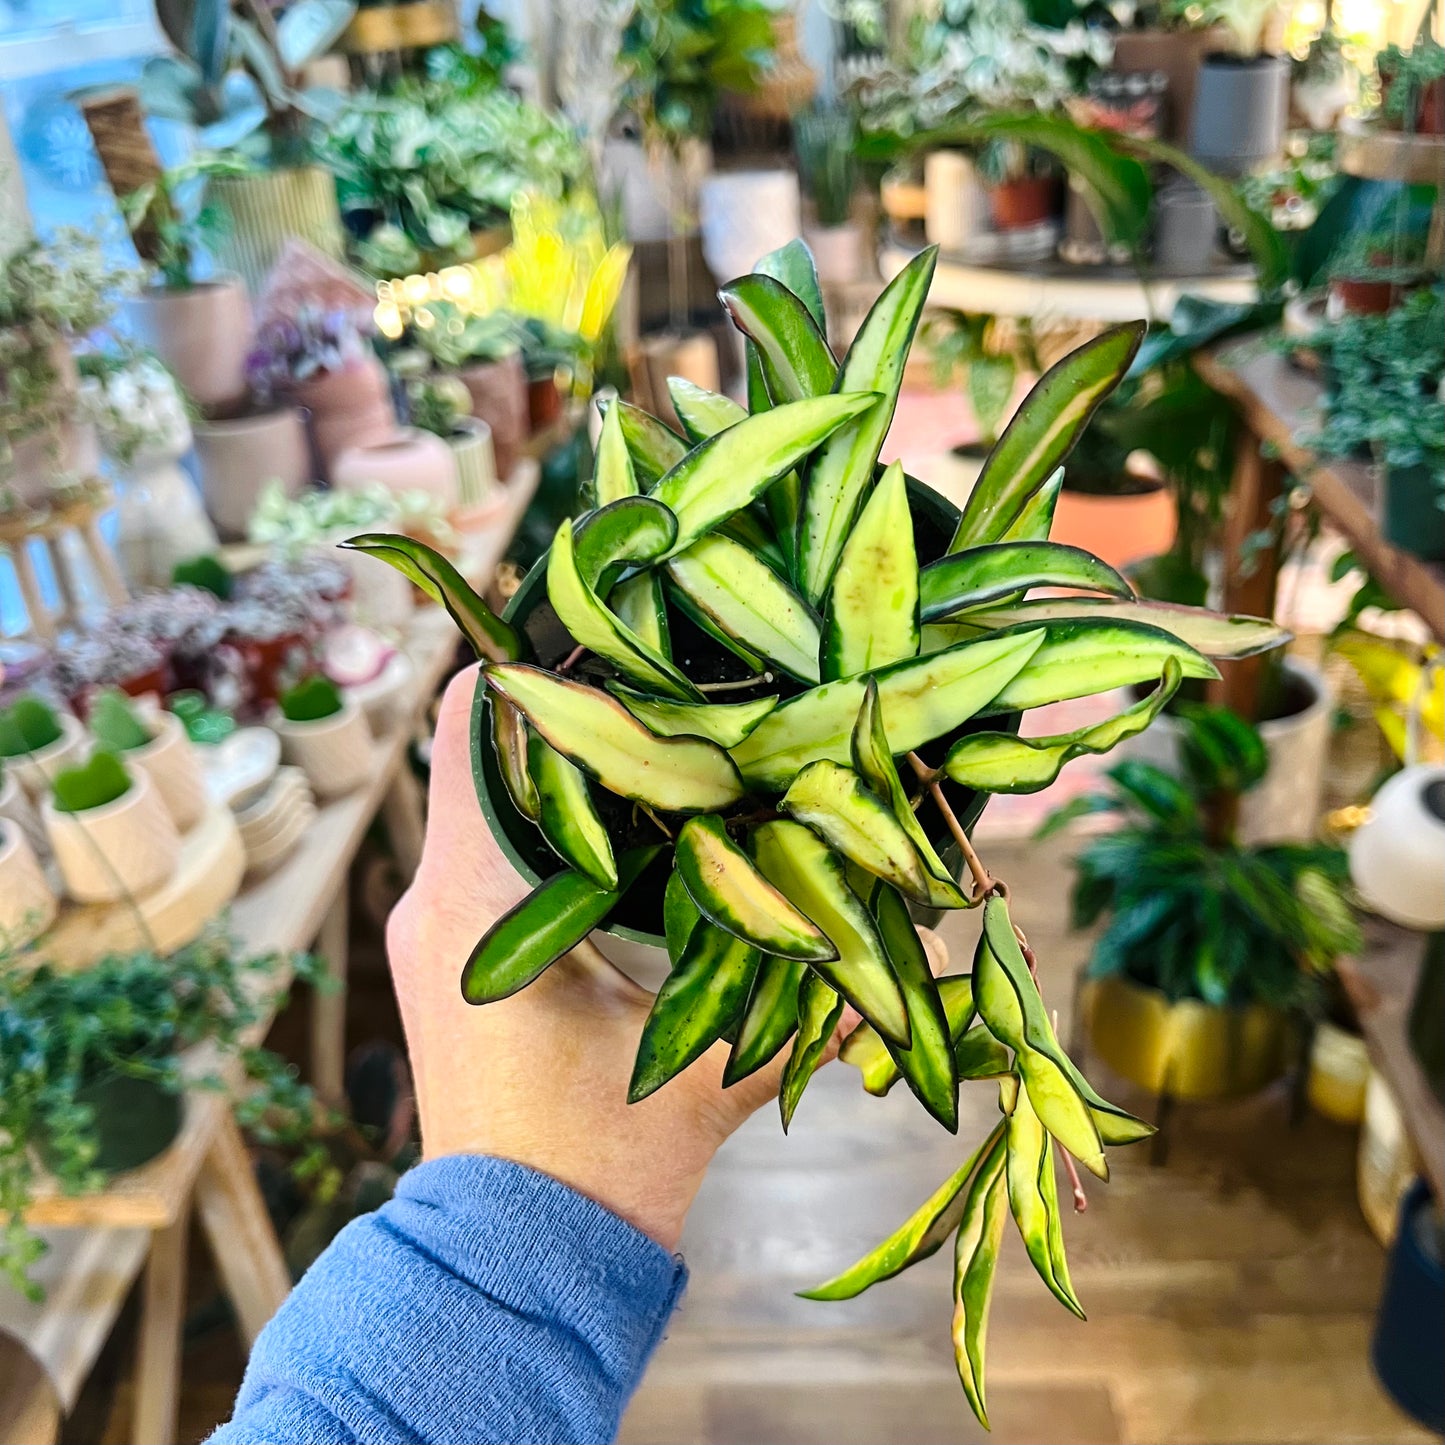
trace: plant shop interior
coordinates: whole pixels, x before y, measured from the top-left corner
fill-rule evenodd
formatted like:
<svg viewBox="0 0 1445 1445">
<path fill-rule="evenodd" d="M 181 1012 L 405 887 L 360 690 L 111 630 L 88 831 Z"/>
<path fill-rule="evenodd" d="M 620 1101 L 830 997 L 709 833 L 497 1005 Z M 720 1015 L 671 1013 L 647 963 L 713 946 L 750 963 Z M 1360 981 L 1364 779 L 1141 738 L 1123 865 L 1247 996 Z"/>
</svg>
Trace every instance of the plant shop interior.
<svg viewBox="0 0 1445 1445">
<path fill-rule="evenodd" d="M 345 1439 L 727 1445 L 959 1445 L 963 1442 L 1425 1442 L 1445 1436 L 1445 14 L 1441 0 L 77 0 L 73 0 L 0 0 L 0 1445 Z M 457 1164 L 490 1165 L 549 1199 L 470 1274 L 427 1243 L 416 1200 Z M 556 1221 L 578 1212 L 675 1281 L 646 1329 L 604 1294 L 605 1267 Z M 686 1174 L 674 1232 L 626 1203 Z M 496 1121 L 548 1107 L 551 1144 L 528 1153 Z M 349 1281 L 379 1308 L 330 1309 Z M 388 1271 L 404 1240 L 414 1299 Z M 454 1234 L 487 1202 L 459 1192 Z"/>
</svg>

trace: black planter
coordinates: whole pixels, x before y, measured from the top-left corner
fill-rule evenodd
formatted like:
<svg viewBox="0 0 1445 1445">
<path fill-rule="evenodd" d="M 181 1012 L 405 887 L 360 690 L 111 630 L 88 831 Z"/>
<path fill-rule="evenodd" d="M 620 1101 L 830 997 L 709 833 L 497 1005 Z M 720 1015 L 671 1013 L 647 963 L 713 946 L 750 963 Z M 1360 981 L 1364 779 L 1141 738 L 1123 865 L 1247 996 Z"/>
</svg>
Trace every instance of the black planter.
<svg viewBox="0 0 1445 1445">
<path fill-rule="evenodd" d="M 1445 1268 L 1441 1254 L 1444 1237 L 1439 1210 L 1424 1180 L 1418 1178 L 1402 1200 L 1396 1237 L 1391 1249 L 1371 1347 L 1372 1362 L 1381 1383 L 1400 1407 L 1431 1430 L 1445 1435 Z"/>
<path fill-rule="evenodd" d="M 1216 52 L 1206 57 L 1200 69 L 1194 97 L 1189 150 L 1194 157 L 1219 174 L 1238 178 L 1278 159 L 1282 152 L 1289 102 L 1290 67 L 1288 57 L 1273 55 L 1244 56 Z"/>
<path fill-rule="evenodd" d="M 1418 464 L 1407 468 L 1385 467 L 1382 479 L 1380 506 L 1381 533 L 1387 541 L 1427 561 L 1445 561 L 1445 513 L 1439 506 L 1440 491 L 1438 482 L 1427 465 Z"/>
<path fill-rule="evenodd" d="M 76 1103 L 90 1106 L 94 1114 L 94 1129 L 98 1145 L 93 1167 L 111 1176 L 141 1167 L 165 1151 L 179 1134 L 184 1102 L 179 1094 L 152 1081 L 109 1071 L 82 1085 L 76 1094 Z M 36 1140 L 37 1153 L 49 1167 L 55 1159 L 48 1139 Z"/>
</svg>

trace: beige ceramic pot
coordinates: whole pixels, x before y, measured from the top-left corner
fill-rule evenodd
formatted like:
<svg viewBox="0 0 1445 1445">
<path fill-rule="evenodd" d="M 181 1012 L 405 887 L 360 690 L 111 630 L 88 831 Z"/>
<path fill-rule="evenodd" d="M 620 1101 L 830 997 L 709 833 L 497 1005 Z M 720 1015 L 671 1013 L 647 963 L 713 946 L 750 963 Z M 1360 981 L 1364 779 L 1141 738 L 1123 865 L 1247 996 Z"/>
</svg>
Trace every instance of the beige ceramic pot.
<svg viewBox="0 0 1445 1445">
<path fill-rule="evenodd" d="M 57 912 L 57 902 L 25 831 L 14 820 L 0 818 L 0 950 L 22 948 L 46 930 L 54 920 Z"/>
<path fill-rule="evenodd" d="M 296 387 L 296 400 L 308 410 L 311 434 L 323 477 L 331 480 L 335 460 L 350 448 L 384 443 L 398 428 L 386 371 L 374 356 L 366 355 L 337 370 L 321 373 Z"/>
<path fill-rule="evenodd" d="M 302 410 L 293 406 L 260 415 L 198 423 L 194 430 L 200 470 L 200 484 L 207 511 L 223 540 L 243 540 L 260 495 L 271 481 L 279 481 L 288 496 L 296 496 L 312 478 L 311 454 Z"/>
<path fill-rule="evenodd" d="M 303 769 L 317 798 L 323 800 L 337 798 L 353 791 L 368 779 L 373 763 L 372 737 L 364 714 L 353 702 L 345 701 L 338 712 L 328 717 L 302 722 L 288 721 L 278 712 L 271 715 L 270 724 L 280 737 L 284 760 Z"/>
<path fill-rule="evenodd" d="M 7 820 L 19 827 L 35 850 L 48 853 L 48 845 L 33 803 L 19 782 L 13 769 L 0 762 L 0 820 Z"/>
<path fill-rule="evenodd" d="M 147 894 L 174 876 L 180 857 L 180 836 L 159 792 L 146 773 L 138 767 L 131 772 L 131 786 L 121 797 L 106 805 L 76 813 L 62 812 L 49 796 L 42 802 L 42 815 L 55 859 L 69 896 L 81 903 L 111 902 Z"/>
<path fill-rule="evenodd" d="M 78 719 L 67 713 L 61 713 L 58 718 L 62 731 L 61 737 L 46 747 L 29 754 L 3 759 L 7 773 L 12 773 L 32 802 L 38 802 L 49 792 L 50 781 L 60 769 L 76 765 L 84 756 L 87 744 L 87 735 Z"/>
<path fill-rule="evenodd" d="M 124 754 L 124 762 L 136 769 L 145 772 L 156 789 L 180 832 L 186 833 L 199 822 L 206 812 L 208 797 L 199 755 L 179 718 L 168 712 L 157 712 L 145 720 L 154 730 L 152 742 Z"/>
<path fill-rule="evenodd" d="M 683 378 L 708 391 L 719 391 L 720 373 L 717 343 L 711 332 L 660 333 L 642 339 L 638 347 L 644 368 L 649 404 L 646 409 L 656 416 L 681 430 L 667 387 L 668 377 Z"/>
<path fill-rule="evenodd" d="M 180 289 L 151 287 L 128 300 L 129 316 L 140 338 L 175 375 L 185 394 L 204 415 L 232 416 L 243 408 L 247 397 L 245 364 L 251 342 L 252 322 L 249 300 L 241 278 L 230 274 Z"/>
<path fill-rule="evenodd" d="M 209 182 L 208 195 L 227 216 L 228 223 L 218 236 L 215 249 L 219 260 L 228 270 L 239 274 L 253 295 L 260 291 L 287 241 L 301 239 L 339 263 L 344 258 L 344 235 L 333 175 L 320 166 L 302 166 L 217 176 Z"/>
<path fill-rule="evenodd" d="M 461 419 L 452 435 L 447 439 L 457 471 L 458 503 L 461 511 L 490 506 L 498 492 L 497 469 L 491 431 L 485 422 L 475 416 Z"/>
<path fill-rule="evenodd" d="M 337 490 L 360 490 L 379 485 L 398 495 L 410 492 L 421 492 L 433 497 L 444 514 L 454 509 L 458 501 L 457 467 L 452 450 L 440 437 L 419 428 L 395 428 L 384 438 L 372 443 L 350 447 L 338 455 L 333 466 L 332 483 Z"/>
<path fill-rule="evenodd" d="M 458 372 L 471 397 L 473 415 L 484 421 L 491 430 L 497 475 L 504 480 L 510 476 L 529 434 L 530 422 L 526 374 L 520 355 L 513 355 L 494 361 L 469 365 Z"/>
</svg>

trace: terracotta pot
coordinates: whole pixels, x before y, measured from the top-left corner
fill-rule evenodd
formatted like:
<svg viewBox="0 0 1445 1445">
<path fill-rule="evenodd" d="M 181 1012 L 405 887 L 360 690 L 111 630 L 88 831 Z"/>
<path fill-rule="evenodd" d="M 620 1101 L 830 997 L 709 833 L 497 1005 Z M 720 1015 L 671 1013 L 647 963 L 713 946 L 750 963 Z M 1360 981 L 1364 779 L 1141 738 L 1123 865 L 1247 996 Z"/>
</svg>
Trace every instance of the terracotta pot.
<svg viewBox="0 0 1445 1445">
<path fill-rule="evenodd" d="M 1345 314 L 1362 315 L 1383 315 L 1394 309 L 1408 293 L 1416 288 L 1419 282 L 1376 278 L 1365 276 L 1355 278 L 1341 276 L 1330 279 L 1327 315 L 1333 320 Z"/>
<path fill-rule="evenodd" d="M 1119 73 L 1162 72 L 1168 81 L 1166 100 L 1167 125 L 1163 138 L 1177 145 L 1187 144 L 1199 69 L 1205 56 L 1228 45 L 1228 32 L 1221 26 L 1206 29 L 1123 31 L 1114 36 L 1114 54 L 1110 69 Z"/>
<path fill-rule="evenodd" d="M 127 309 L 139 337 L 175 375 L 185 394 L 204 415 L 232 416 L 244 407 L 247 396 L 245 364 L 251 341 L 252 321 L 248 296 L 240 276 L 224 276 L 182 289 L 151 287 L 128 300 Z"/>
<path fill-rule="evenodd" d="M 243 540 L 259 496 L 269 483 L 279 480 L 288 496 L 296 496 L 312 479 L 312 462 L 303 413 L 298 407 L 287 407 L 260 415 L 197 423 L 195 433 L 202 496 L 209 514 L 223 540 Z"/>
<path fill-rule="evenodd" d="M 563 408 L 562 395 L 554 377 L 550 375 L 528 381 L 527 388 L 529 423 L 531 433 L 535 435 L 550 426 L 560 418 Z"/>
<path fill-rule="evenodd" d="M 306 722 L 289 721 L 276 712 L 269 723 L 281 738 L 283 755 L 287 761 L 303 769 L 318 799 L 326 800 L 350 793 L 366 781 L 373 767 L 372 738 L 363 712 L 353 703 L 345 701 L 340 711 L 330 716 Z"/>
<path fill-rule="evenodd" d="M 131 699 L 159 698 L 165 695 L 169 678 L 169 667 L 163 655 L 158 662 L 142 671 L 119 677 L 111 677 L 87 685 L 67 698 L 77 717 L 88 719 L 95 694 L 107 687 L 115 687 Z"/>
<path fill-rule="evenodd" d="M 1054 212 L 1057 193 L 1056 178 L 1045 176 L 1006 181 L 986 188 L 990 212 L 996 228 L 1004 231 L 1024 229 L 1035 226 L 1051 218 Z"/>
<path fill-rule="evenodd" d="M 339 370 L 321 373 L 295 387 L 295 399 L 308 410 L 311 436 L 322 478 L 330 480 L 336 458 L 349 448 L 383 442 L 398 428 L 388 375 L 377 358 L 369 355 L 353 360 Z"/>
<path fill-rule="evenodd" d="M 318 165 L 253 171 L 239 176 L 216 176 L 209 181 L 207 194 L 229 218 L 216 241 L 217 258 L 228 270 L 239 274 L 252 294 L 259 292 L 286 243 L 293 238 L 303 240 L 338 263 L 344 259 L 344 235 L 333 175 Z"/>
<path fill-rule="evenodd" d="M 80 720 L 67 713 L 61 713 L 58 718 L 62 736 L 45 747 L 28 754 L 3 758 L 2 762 L 8 775 L 13 775 L 31 801 L 37 803 L 48 794 L 51 780 L 59 770 L 79 764 L 88 749 L 88 739 Z"/>
<path fill-rule="evenodd" d="M 123 760 L 128 766 L 145 772 L 157 790 L 178 830 L 185 834 L 202 819 L 208 807 L 208 794 L 199 756 L 179 718 L 168 712 L 160 712 L 146 721 L 155 728 L 151 742 L 127 752 Z"/>
<path fill-rule="evenodd" d="M 47 930 L 57 915 L 57 902 L 24 829 L 12 819 L 4 818 L 0 820 L 0 948 L 19 950 Z"/>
<path fill-rule="evenodd" d="M 57 810 L 52 796 L 42 802 L 42 816 L 67 893 L 79 903 L 108 902 L 149 893 L 173 876 L 180 857 L 180 836 L 158 792 L 144 771 L 134 768 L 128 791 L 110 804 L 76 813 Z"/>
<path fill-rule="evenodd" d="M 1174 539 L 1177 523 L 1176 503 L 1172 489 L 1159 483 L 1132 495 L 1102 496 L 1072 490 L 1066 485 L 1060 493 L 1050 539 L 1083 548 L 1118 568 L 1167 551 Z"/>
<path fill-rule="evenodd" d="M 452 510 L 458 502 L 457 467 L 450 447 L 438 436 L 417 428 L 394 428 L 388 436 L 373 443 L 350 447 L 337 456 L 333 468 L 333 485 L 338 490 L 359 490 L 379 484 L 394 493 L 423 492 L 434 498 L 444 513 Z"/>
<path fill-rule="evenodd" d="M 472 414 L 486 423 L 491 430 L 498 477 L 505 479 L 510 477 L 530 431 L 525 370 L 519 355 L 512 355 L 496 361 L 473 363 L 458 372 L 472 399 Z"/>
<path fill-rule="evenodd" d="M 252 719 L 263 716 L 285 690 L 295 684 L 313 662 L 311 642 L 299 631 L 272 638 L 231 637 L 224 645 L 235 653 L 242 682 L 244 715 Z"/>
</svg>

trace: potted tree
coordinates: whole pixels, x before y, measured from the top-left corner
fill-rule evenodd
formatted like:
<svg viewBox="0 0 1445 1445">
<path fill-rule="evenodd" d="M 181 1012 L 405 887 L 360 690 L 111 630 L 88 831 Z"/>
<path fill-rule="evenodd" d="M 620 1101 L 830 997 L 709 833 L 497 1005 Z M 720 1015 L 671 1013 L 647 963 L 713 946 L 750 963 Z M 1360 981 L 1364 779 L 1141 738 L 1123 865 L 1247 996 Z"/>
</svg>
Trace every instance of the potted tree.
<svg viewBox="0 0 1445 1445">
<path fill-rule="evenodd" d="M 363 711 L 352 702 L 345 700 L 335 684 L 321 674 L 309 674 L 282 693 L 270 723 L 280 736 L 285 759 L 303 769 L 318 799 L 325 801 L 356 790 L 372 771 L 372 740 Z"/>
<path fill-rule="evenodd" d="M 98 746 L 145 773 L 155 787 L 179 831 L 184 834 L 200 821 L 208 806 L 206 784 L 197 753 L 180 719 L 171 712 L 152 709 L 149 715 L 142 714 L 118 689 L 105 689 L 92 700 L 87 728 Z"/>
<path fill-rule="evenodd" d="M 1289 106 L 1290 62 L 1286 55 L 1267 50 L 1269 21 L 1279 12 L 1279 0 L 1214 0 L 1203 8 L 1207 18 L 1226 27 L 1234 48 L 1210 51 L 1200 68 L 1193 103 L 1189 150 L 1196 159 L 1220 174 L 1239 177 L 1280 158 Z"/>
<path fill-rule="evenodd" d="M 1071 1309 L 1048 1135 L 1101 1175 L 1105 1148 L 1150 1131 L 1098 1097 L 1060 1050 L 1010 915 L 1009 889 L 991 874 L 967 833 L 990 793 L 1055 773 L 1072 747 L 1099 749 L 1146 723 L 1182 678 L 1215 672 L 1194 644 L 1229 655 L 1282 640 L 1272 623 L 1147 609 L 1111 567 L 1045 540 L 1055 494 L 1049 482 L 1098 403 L 1127 371 L 1144 327 L 1113 328 L 1046 374 L 1002 437 L 962 514 L 894 467 L 876 466 L 936 258 L 924 251 L 885 288 L 840 367 L 816 328 L 817 280 L 805 248 L 796 243 L 724 289 L 725 304 L 759 356 L 752 411 L 685 392 L 693 446 L 621 402 L 610 408 L 599 445 L 594 509 L 560 527 L 549 550 L 498 618 L 440 556 L 404 537 L 366 534 L 349 545 L 386 558 L 446 606 L 487 664 L 475 696 L 474 773 L 486 825 L 535 891 L 480 939 L 462 971 L 463 996 L 480 1005 L 521 990 L 567 950 L 595 947 L 658 990 L 637 1054 L 629 1096 L 644 1099 L 724 1036 L 734 1039 L 725 1082 L 743 1078 L 793 1042 L 779 1103 L 787 1124 L 847 1000 L 869 1021 L 856 1051 L 901 1076 L 944 1127 L 956 1129 L 958 1078 L 1003 1077 L 1001 1124 L 898 1235 L 812 1297 L 845 1299 L 930 1253 L 959 1226 L 956 1356 L 968 1400 L 983 1420 L 982 1347 L 990 1286 L 1009 1198 L 1036 1266 Z M 1017 714 L 1026 707 L 1146 679 L 1160 684 L 1148 704 L 1085 738 L 1018 739 Z M 985 928 L 972 973 L 934 984 L 908 908 L 982 907 Z M 988 601 L 1046 584 L 1100 590 L 1103 600 L 1091 620 L 995 626 L 977 620 Z"/>
</svg>

